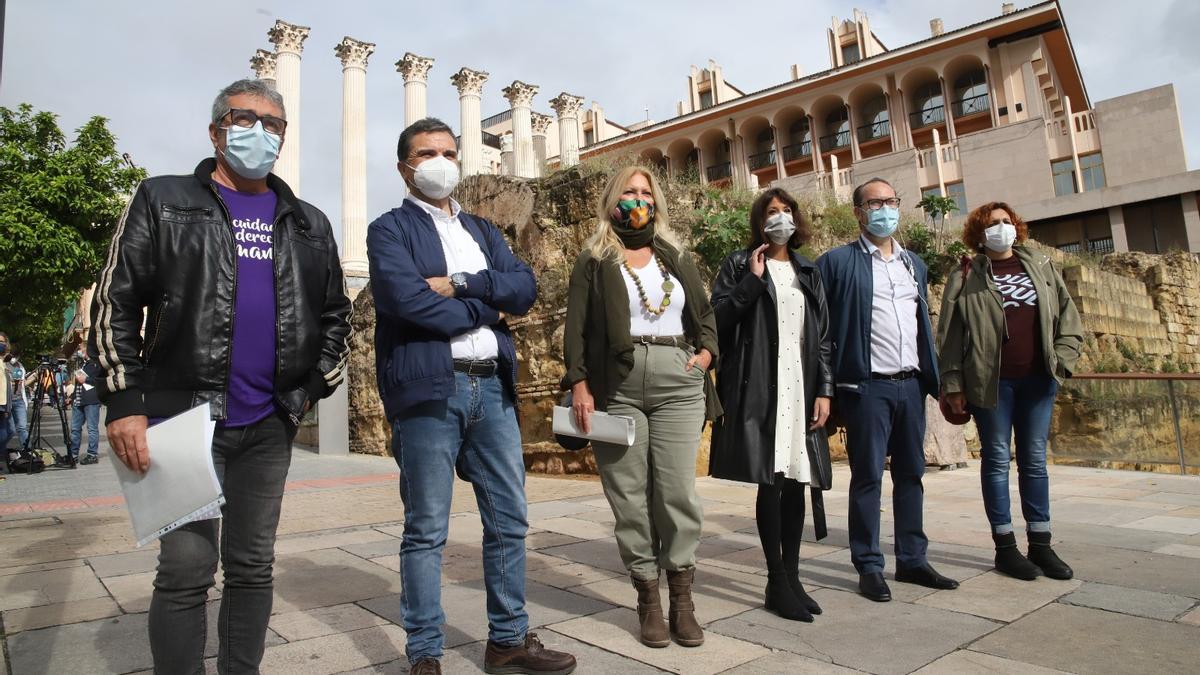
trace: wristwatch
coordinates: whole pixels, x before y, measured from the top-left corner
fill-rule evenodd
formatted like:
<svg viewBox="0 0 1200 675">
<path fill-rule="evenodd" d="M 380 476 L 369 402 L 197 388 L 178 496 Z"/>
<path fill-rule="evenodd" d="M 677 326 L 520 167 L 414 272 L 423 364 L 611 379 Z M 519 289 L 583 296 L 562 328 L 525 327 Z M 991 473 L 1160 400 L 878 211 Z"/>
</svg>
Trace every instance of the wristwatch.
<svg viewBox="0 0 1200 675">
<path fill-rule="evenodd" d="M 456 272 L 450 276 L 450 283 L 454 291 L 455 296 L 458 297 L 464 294 L 467 289 L 467 278 L 465 272 Z"/>
</svg>

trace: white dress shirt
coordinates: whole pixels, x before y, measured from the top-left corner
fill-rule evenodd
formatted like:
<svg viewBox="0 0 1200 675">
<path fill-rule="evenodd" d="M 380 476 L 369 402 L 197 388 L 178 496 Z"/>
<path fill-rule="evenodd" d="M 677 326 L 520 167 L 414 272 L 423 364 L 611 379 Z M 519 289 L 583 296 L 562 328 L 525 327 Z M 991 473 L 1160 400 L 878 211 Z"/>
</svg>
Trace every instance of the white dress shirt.
<svg viewBox="0 0 1200 675">
<path fill-rule="evenodd" d="M 439 237 L 447 266 L 447 276 L 459 272 L 474 274 L 487 269 L 487 260 L 477 241 L 465 228 L 458 217 L 462 207 L 454 200 L 450 200 L 451 214 L 447 214 L 444 210 L 409 195 L 405 198 L 430 214 Z M 484 326 L 451 338 L 450 342 L 452 359 L 480 360 L 494 359 L 498 357 L 498 342 L 493 329 Z"/>
<path fill-rule="evenodd" d="M 881 250 L 864 236 L 860 236 L 860 242 L 871 256 L 873 288 L 872 311 L 872 329 L 870 339 L 871 372 L 890 375 L 904 371 L 920 369 L 917 347 L 918 333 L 917 315 L 919 298 L 915 276 L 904 259 L 905 252 L 898 242 L 892 239 L 892 255 L 886 259 Z"/>
</svg>

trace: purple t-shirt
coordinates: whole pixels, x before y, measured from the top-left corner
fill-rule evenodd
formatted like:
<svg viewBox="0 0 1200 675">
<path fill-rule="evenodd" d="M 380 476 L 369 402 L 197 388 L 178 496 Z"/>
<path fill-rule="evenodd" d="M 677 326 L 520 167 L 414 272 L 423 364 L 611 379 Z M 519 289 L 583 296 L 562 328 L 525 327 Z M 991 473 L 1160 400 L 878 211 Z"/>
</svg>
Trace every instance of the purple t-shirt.
<svg viewBox="0 0 1200 675">
<path fill-rule="evenodd" d="M 217 185 L 231 217 L 237 256 L 237 280 L 233 324 L 226 427 L 246 426 L 262 420 L 274 411 L 274 375 L 276 359 L 276 329 L 277 323 L 273 257 L 273 224 L 277 198 L 273 191 L 254 194 L 239 192 Z"/>
</svg>

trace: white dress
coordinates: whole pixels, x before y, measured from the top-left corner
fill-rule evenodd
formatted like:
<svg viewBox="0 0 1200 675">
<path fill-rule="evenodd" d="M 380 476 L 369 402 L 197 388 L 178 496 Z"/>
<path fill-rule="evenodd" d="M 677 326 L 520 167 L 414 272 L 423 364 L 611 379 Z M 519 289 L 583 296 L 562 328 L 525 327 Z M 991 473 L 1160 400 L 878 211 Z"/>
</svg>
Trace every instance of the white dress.
<svg viewBox="0 0 1200 675">
<path fill-rule="evenodd" d="M 806 441 L 808 422 L 806 418 L 803 364 L 805 299 L 791 262 L 766 259 L 767 270 L 775 291 L 778 337 L 776 422 L 775 426 L 774 471 L 802 483 L 810 482 L 811 470 Z"/>
</svg>

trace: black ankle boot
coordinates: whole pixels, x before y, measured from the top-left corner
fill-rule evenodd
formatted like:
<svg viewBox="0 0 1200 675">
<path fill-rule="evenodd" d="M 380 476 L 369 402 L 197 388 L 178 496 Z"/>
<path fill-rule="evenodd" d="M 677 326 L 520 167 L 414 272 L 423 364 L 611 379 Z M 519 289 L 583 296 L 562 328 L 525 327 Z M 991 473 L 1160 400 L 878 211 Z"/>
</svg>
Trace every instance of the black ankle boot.
<svg viewBox="0 0 1200 675">
<path fill-rule="evenodd" d="M 796 621 L 813 622 L 813 616 L 792 591 L 784 572 L 769 572 L 765 596 L 765 608 L 776 613 L 783 618 Z"/>
<path fill-rule="evenodd" d="M 1059 558 L 1051 546 L 1051 532 L 1035 532 L 1031 531 L 1027 533 L 1028 539 L 1028 560 L 1040 568 L 1047 577 L 1060 580 L 1070 580 L 1073 576 L 1073 569 Z"/>
<path fill-rule="evenodd" d="M 997 534 L 993 533 L 992 537 L 994 541 L 996 550 L 995 557 L 995 566 L 998 571 L 1009 576 L 1023 580 L 1033 580 L 1042 574 L 1038 566 L 1031 562 L 1018 549 L 1014 533 L 1010 531 L 1004 534 Z"/>
<path fill-rule="evenodd" d="M 798 570 L 788 570 L 786 574 L 787 582 L 794 595 L 812 615 L 820 615 L 822 610 L 819 604 L 807 594 L 799 578 Z"/>
</svg>

